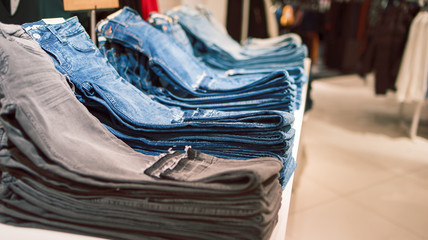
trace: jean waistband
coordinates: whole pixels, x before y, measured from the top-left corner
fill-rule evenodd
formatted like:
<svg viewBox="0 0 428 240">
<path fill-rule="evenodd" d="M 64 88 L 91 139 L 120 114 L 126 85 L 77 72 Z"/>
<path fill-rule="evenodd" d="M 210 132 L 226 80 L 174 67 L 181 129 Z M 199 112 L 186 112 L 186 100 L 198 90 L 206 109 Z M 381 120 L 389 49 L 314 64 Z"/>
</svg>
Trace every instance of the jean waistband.
<svg viewBox="0 0 428 240">
<path fill-rule="evenodd" d="M 97 24 L 98 40 L 101 46 L 106 42 L 106 36 L 113 38 L 115 34 L 116 30 L 119 26 L 127 27 L 132 24 L 145 24 L 150 25 L 144 21 L 141 17 L 138 12 L 133 9 L 128 7 L 125 7 L 111 14 Z"/>
<path fill-rule="evenodd" d="M 49 38 L 53 35 L 57 37 L 60 42 L 67 42 L 67 37 L 72 36 L 78 33 L 86 32 L 82 25 L 79 22 L 78 18 L 76 16 L 68 19 L 61 23 L 50 24 L 42 20 L 36 22 L 30 23 L 26 23 L 22 25 L 24 27 L 25 31 L 29 33 L 34 39 L 39 40 L 44 40 Z"/>
<path fill-rule="evenodd" d="M 125 26 L 128 26 L 129 24 L 138 23 L 144 22 L 144 21 L 141 17 L 138 12 L 133 9 L 128 7 L 125 7 L 107 16 L 105 20 L 100 22 L 97 27 L 98 31 L 101 31 L 103 26 L 108 22 L 110 21 L 118 23 Z"/>
</svg>

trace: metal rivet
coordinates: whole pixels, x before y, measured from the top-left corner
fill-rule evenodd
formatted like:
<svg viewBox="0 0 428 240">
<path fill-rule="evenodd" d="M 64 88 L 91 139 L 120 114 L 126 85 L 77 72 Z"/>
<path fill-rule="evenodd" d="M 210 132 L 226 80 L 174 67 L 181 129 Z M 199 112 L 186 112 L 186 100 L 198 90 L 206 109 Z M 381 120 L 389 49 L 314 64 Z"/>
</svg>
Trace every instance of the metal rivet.
<svg viewBox="0 0 428 240">
<path fill-rule="evenodd" d="M 34 33 L 32 36 L 36 39 L 40 39 L 41 37 L 38 33 Z"/>
<path fill-rule="evenodd" d="M 105 33 L 108 35 L 110 35 L 112 32 L 112 27 L 110 26 L 106 31 Z"/>
</svg>

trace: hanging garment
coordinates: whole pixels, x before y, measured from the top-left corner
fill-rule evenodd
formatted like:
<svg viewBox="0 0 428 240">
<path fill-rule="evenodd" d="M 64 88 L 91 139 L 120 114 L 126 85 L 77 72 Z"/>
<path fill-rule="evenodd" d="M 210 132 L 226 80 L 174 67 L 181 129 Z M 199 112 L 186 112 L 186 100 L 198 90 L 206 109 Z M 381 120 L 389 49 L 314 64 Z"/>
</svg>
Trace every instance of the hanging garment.
<svg viewBox="0 0 428 240">
<path fill-rule="evenodd" d="M 397 93 L 397 99 L 401 102 L 422 101 L 425 99 L 427 90 L 427 80 L 428 58 L 428 47 L 427 43 L 428 35 L 428 12 L 424 11 L 420 11 L 412 22 L 403 57 L 400 67 L 396 83 Z"/>
<path fill-rule="evenodd" d="M 395 85 L 407 38 L 411 23 L 417 12 L 416 8 L 405 2 L 398 4 L 391 3 L 384 9 L 375 2 L 373 2 L 371 11 L 378 12 L 377 16 L 371 15 L 368 23 L 372 26 L 370 30 L 369 39 L 366 44 L 364 41 L 362 49 L 366 51 L 361 59 L 360 74 L 364 76 L 370 71 L 374 71 L 375 77 L 375 94 L 386 94 L 388 90 L 396 90 Z"/>
<path fill-rule="evenodd" d="M 374 61 L 375 77 L 375 90 L 376 94 L 385 94 L 389 90 L 395 90 L 395 84 L 407 37 L 409 28 L 414 15 L 409 7 L 404 3 L 397 6 L 392 4 L 385 10 L 384 15 L 379 23 L 376 33 L 375 39 L 376 45 L 376 49 Z"/>
<path fill-rule="evenodd" d="M 157 12 L 159 11 L 158 8 L 157 0 L 141 0 L 141 11 L 143 19 L 145 19 L 145 20 L 149 18 L 151 12 Z"/>
</svg>

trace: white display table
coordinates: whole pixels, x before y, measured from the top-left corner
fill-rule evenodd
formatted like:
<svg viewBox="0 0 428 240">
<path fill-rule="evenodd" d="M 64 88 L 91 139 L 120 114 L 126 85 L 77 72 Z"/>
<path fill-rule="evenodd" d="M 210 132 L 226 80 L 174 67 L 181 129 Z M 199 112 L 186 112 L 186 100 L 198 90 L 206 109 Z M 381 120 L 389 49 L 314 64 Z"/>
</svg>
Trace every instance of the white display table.
<svg viewBox="0 0 428 240">
<path fill-rule="evenodd" d="M 271 236 L 270 240 L 284 240 L 286 236 L 286 231 L 290 204 L 292 188 L 294 177 L 294 172 L 282 193 L 282 202 L 281 207 L 278 214 L 278 222 Z M 304 114 L 306 102 L 307 88 L 307 83 L 302 86 L 302 100 L 301 105 L 299 110 L 295 111 L 294 116 L 295 116 L 295 120 L 293 124 L 293 128 L 295 129 L 295 134 L 294 143 L 292 151 L 292 155 L 294 159 L 298 160 L 297 156 L 299 148 Z M 305 74 L 309 77 L 310 71 L 311 61 L 308 57 L 305 61 Z"/>
</svg>

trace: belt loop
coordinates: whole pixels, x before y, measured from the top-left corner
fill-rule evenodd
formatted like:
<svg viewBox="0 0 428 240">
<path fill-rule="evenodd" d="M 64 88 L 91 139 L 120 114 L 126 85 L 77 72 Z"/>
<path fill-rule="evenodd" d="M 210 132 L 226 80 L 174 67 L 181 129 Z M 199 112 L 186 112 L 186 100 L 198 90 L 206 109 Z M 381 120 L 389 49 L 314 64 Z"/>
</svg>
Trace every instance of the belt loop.
<svg viewBox="0 0 428 240">
<path fill-rule="evenodd" d="M 61 43 L 65 43 L 67 41 L 66 38 L 63 37 L 56 33 L 58 32 L 52 27 L 54 26 L 48 25 L 47 27 L 52 34 L 57 37 L 57 38 Z"/>
</svg>

